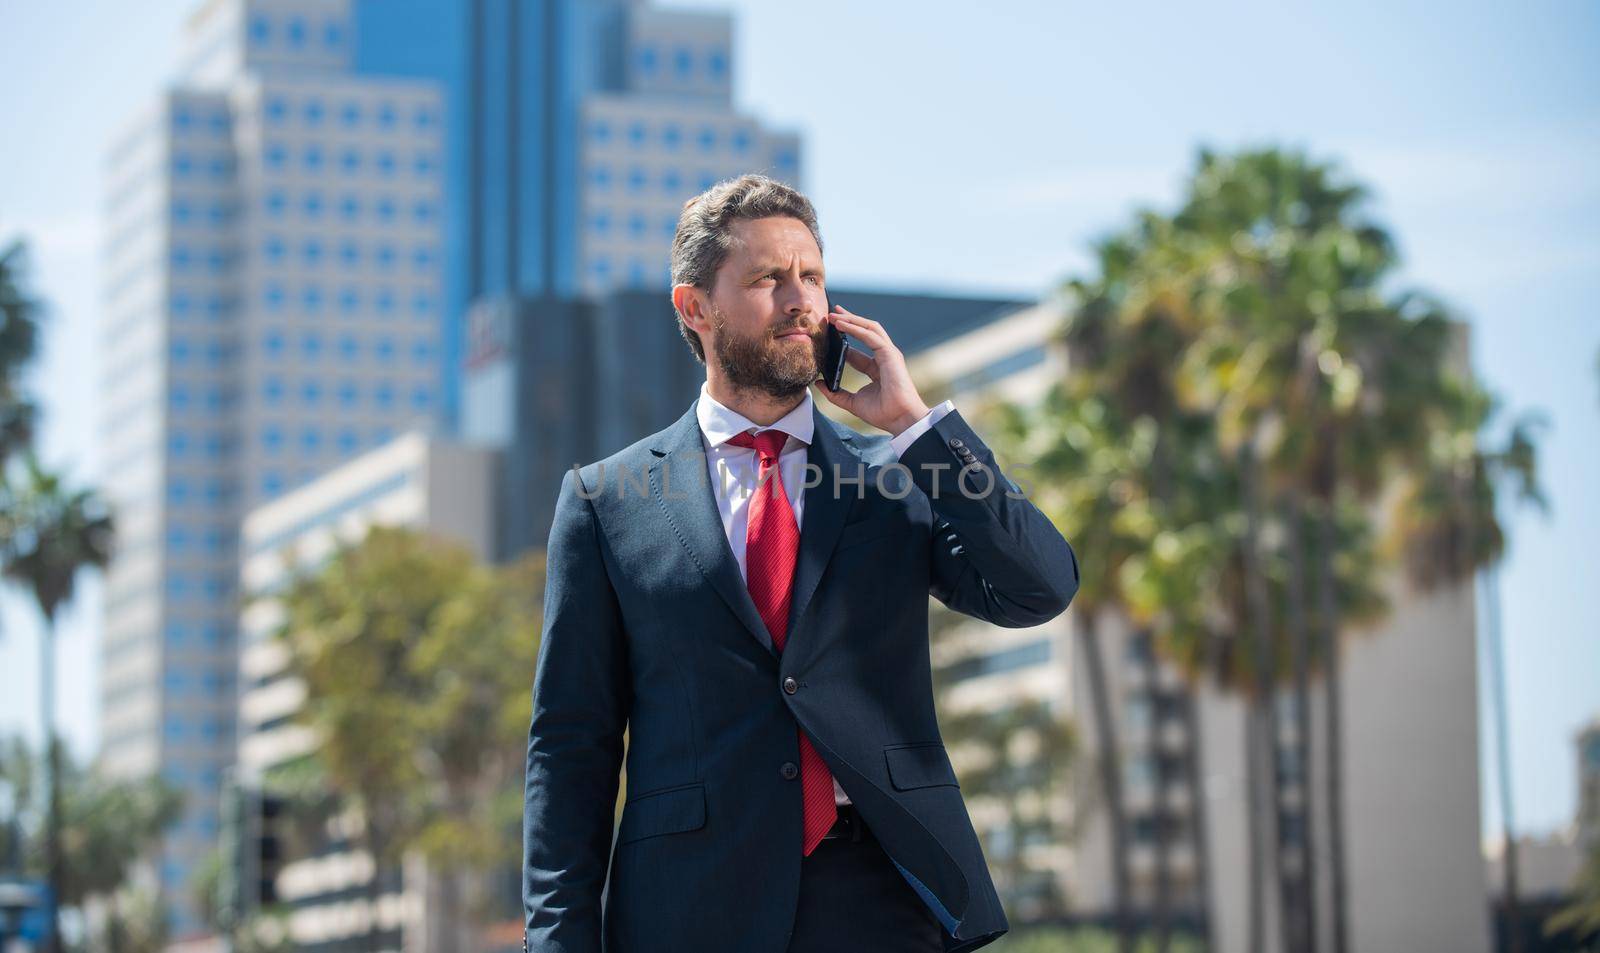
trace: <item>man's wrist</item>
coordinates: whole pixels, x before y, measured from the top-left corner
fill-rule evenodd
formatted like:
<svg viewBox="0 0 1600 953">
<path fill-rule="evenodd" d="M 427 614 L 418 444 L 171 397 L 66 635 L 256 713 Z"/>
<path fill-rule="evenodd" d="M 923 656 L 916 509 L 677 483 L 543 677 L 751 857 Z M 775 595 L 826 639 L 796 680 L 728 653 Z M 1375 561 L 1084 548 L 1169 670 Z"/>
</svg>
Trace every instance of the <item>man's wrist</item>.
<svg viewBox="0 0 1600 953">
<path fill-rule="evenodd" d="M 893 436 L 898 436 L 928 415 L 932 410 L 923 404 L 920 410 L 909 412 L 896 420 L 887 430 Z"/>
</svg>

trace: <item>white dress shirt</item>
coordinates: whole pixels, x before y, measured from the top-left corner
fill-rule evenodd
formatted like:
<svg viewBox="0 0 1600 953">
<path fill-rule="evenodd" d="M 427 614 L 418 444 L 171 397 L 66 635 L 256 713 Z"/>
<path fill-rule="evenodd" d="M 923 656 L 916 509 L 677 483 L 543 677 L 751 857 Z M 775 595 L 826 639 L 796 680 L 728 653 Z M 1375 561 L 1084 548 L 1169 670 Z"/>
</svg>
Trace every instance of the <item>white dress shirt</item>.
<svg viewBox="0 0 1600 953">
<path fill-rule="evenodd" d="M 754 433 L 775 428 L 789 435 L 778 458 L 779 474 L 799 528 L 803 515 L 804 494 L 803 483 L 807 449 L 813 438 L 813 398 L 808 386 L 799 405 L 768 427 L 762 427 L 718 402 L 709 393 L 708 384 L 703 382 L 696 408 L 711 486 L 714 492 L 724 532 L 743 578 L 746 574 L 746 543 L 749 505 L 757 485 L 759 458 L 754 450 L 725 443 L 732 437 L 746 431 Z M 901 433 L 893 436 L 890 443 L 897 458 L 922 434 L 954 407 L 947 399 Z M 834 783 L 836 804 L 851 803 L 835 778 Z"/>
</svg>

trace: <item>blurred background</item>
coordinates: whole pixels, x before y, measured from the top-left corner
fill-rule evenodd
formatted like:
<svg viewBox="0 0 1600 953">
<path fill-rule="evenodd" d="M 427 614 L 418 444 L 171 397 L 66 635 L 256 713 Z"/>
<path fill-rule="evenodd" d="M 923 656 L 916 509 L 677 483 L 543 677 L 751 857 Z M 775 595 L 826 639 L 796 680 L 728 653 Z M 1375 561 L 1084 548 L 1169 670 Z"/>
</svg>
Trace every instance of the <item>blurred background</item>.
<svg viewBox="0 0 1600 953">
<path fill-rule="evenodd" d="M 930 402 L 951 397 L 1080 553 L 1084 585 L 1066 615 L 1032 630 L 981 626 L 930 601 L 941 725 L 1014 929 L 993 950 L 1508 951 L 1600 949 L 1600 634 L 1593 542 L 1600 520 L 1600 13 L 1592 3 L 1260 5 L 650 3 L 642 0 L 86 0 L 0 6 L 0 348 L 0 950 L 519 950 L 521 776 L 543 587 L 542 548 L 561 475 L 676 420 L 704 378 L 674 326 L 666 259 L 682 202 L 721 179 L 761 171 L 805 190 L 819 211 L 832 301 L 886 324 Z"/>
</svg>

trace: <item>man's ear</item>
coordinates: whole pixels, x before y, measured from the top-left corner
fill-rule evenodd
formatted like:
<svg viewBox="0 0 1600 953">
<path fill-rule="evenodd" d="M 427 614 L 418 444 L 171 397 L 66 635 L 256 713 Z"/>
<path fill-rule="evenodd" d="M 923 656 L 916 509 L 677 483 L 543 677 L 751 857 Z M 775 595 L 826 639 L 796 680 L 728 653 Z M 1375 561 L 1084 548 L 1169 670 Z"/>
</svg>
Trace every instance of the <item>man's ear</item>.
<svg viewBox="0 0 1600 953">
<path fill-rule="evenodd" d="M 674 307 L 681 316 L 689 329 L 703 335 L 708 330 L 709 322 L 705 312 L 705 291 L 691 284 L 681 283 L 673 287 L 672 298 Z"/>
</svg>

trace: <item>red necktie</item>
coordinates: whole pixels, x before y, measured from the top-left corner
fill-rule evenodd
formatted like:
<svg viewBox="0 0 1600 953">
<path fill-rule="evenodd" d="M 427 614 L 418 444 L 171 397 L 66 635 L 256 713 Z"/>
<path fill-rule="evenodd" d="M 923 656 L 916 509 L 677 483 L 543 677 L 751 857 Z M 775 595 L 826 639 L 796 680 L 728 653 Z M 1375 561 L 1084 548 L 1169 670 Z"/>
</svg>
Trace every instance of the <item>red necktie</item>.
<svg viewBox="0 0 1600 953">
<path fill-rule="evenodd" d="M 797 521 L 781 479 L 777 461 L 788 434 L 773 428 L 757 434 L 741 433 L 726 441 L 732 445 L 755 449 L 759 457 L 757 487 L 748 509 L 746 556 L 746 585 L 779 653 L 783 651 L 799 537 Z M 803 731 L 799 731 L 804 826 L 803 854 L 808 856 L 835 822 L 836 810 L 832 776 Z"/>
</svg>

